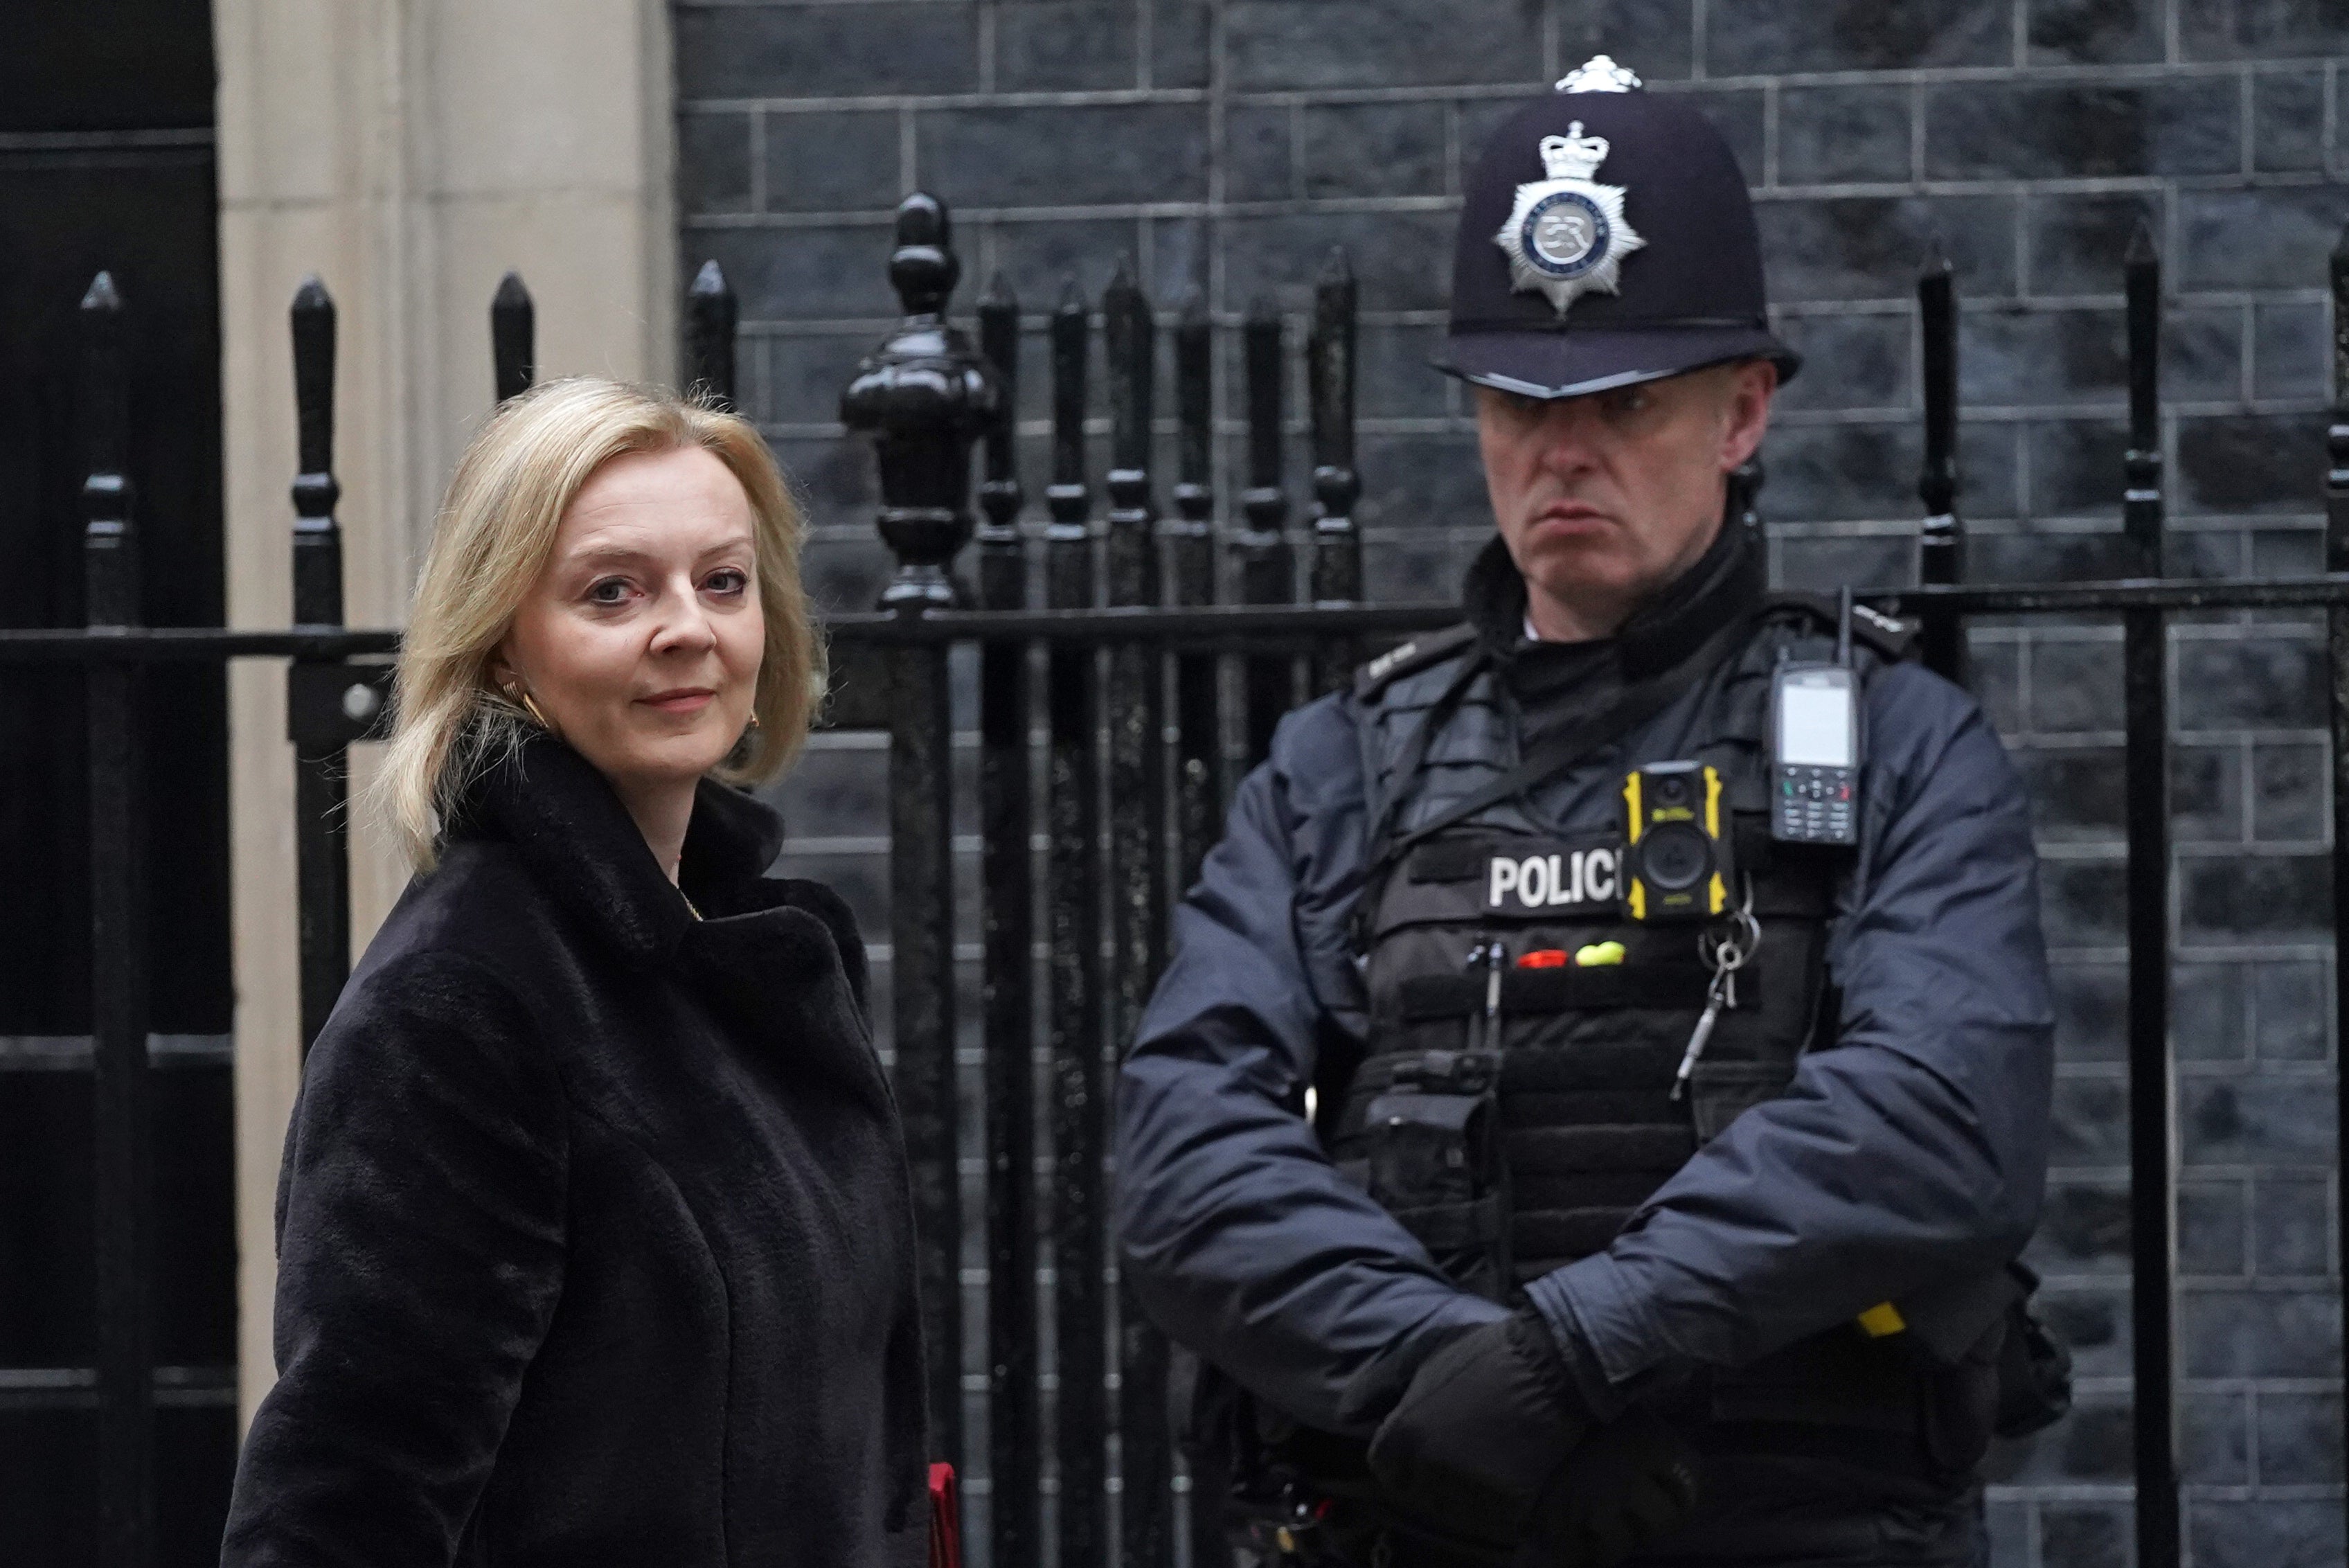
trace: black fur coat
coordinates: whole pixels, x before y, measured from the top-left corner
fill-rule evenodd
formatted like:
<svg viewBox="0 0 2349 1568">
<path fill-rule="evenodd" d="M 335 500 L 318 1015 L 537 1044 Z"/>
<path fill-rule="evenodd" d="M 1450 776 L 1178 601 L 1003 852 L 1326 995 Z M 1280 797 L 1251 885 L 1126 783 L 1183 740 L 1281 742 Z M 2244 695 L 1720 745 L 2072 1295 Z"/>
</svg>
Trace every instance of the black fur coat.
<svg viewBox="0 0 2349 1568">
<path fill-rule="evenodd" d="M 761 878 L 781 836 L 774 815 L 740 794 L 704 783 L 684 848 L 680 884 L 707 921 L 697 921 L 600 774 L 562 743 L 540 736 L 476 784 L 439 867 L 412 883 L 367 950 L 309 1057 L 280 1178 L 274 1387 L 258 1411 L 237 1472 L 222 1562 L 233 1568 L 489 1565 L 843 1568 L 920 1561 L 926 1547 L 926 1430 L 910 1196 L 898 1118 L 867 1027 L 864 953 L 846 906 L 820 884 Z"/>
</svg>

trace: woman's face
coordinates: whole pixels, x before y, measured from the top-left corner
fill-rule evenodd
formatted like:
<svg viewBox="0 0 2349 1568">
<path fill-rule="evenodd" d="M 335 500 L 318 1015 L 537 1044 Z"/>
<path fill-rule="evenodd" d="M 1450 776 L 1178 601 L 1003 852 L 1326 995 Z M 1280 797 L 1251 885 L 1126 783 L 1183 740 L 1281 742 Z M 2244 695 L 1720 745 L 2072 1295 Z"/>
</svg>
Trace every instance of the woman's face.
<svg viewBox="0 0 2349 1568">
<path fill-rule="evenodd" d="M 550 726 L 626 794 L 693 782 L 726 757 L 750 722 L 766 634 L 756 575 L 753 513 L 745 491 L 722 462 L 706 450 L 694 447 L 616 457 L 595 472 L 562 517 L 548 564 L 520 606 L 491 670 L 492 679 L 528 695 Z"/>
</svg>

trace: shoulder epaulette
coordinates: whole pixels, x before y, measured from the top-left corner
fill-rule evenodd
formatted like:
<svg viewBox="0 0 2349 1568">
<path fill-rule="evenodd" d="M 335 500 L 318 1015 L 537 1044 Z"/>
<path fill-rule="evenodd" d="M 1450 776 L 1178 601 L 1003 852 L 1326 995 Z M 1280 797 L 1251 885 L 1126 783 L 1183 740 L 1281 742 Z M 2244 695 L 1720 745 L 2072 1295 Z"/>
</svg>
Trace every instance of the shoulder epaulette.
<svg viewBox="0 0 2349 1568">
<path fill-rule="evenodd" d="M 1361 667 L 1356 673 L 1352 690 L 1357 700 L 1367 700 L 1397 678 L 1425 670 L 1453 656 L 1475 639 L 1476 632 L 1473 624 L 1464 623 L 1420 636 L 1388 651 Z"/>
<path fill-rule="evenodd" d="M 1887 660 L 1900 660 L 1909 655 L 1919 631 L 1914 621 L 1889 617 L 1861 604 L 1854 603 L 1851 622 L 1854 639 L 1868 647 Z M 1838 601 L 1835 595 L 1798 590 L 1781 590 L 1771 593 L 1764 600 L 1764 613 L 1798 614 L 1816 622 L 1830 638 L 1837 632 Z"/>
</svg>

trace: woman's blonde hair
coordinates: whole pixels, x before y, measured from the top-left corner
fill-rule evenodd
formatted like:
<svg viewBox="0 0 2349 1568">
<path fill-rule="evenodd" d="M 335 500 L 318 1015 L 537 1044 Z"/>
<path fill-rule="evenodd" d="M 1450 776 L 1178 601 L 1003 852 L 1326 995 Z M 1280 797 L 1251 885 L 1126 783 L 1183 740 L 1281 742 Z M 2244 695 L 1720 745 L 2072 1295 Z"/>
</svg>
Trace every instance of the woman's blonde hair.
<svg viewBox="0 0 2349 1568">
<path fill-rule="evenodd" d="M 781 770 L 803 742 L 825 688 L 826 659 L 821 636 L 809 613 L 799 573 L 803 520 L 766 444 L 747 421 L 656 387 L 578 376 L 543 384 L 504 404 L 468 446 L 450 480 L 419 582 L 396 676 L 397 716 L 376 798 L 417 869 L 429 869 L 455 805 L 476 774 L 519 742 L 533 722 L 490 682 L 489 667 L 521 604 L 548 562 L 561 519 L 580 490 L 603 465 L 619 455 L 698 447 L 721 460 L 743 487 L 754 515 L 755 561 L 766 641 L 752 706 L 759 724 L 718 775 L 736 784 L 764 779 Z"/>
</svg>

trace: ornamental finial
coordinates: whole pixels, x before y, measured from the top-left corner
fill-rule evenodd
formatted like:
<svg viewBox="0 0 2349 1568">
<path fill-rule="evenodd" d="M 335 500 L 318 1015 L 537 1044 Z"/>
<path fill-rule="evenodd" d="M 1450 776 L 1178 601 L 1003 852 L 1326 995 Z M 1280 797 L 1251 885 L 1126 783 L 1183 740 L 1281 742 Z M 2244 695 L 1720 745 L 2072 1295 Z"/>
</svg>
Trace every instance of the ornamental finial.
<svg viewBox="0 0 2349 1568">
<path fill-rule="evenodd" d="M 1641 89 L 1643 83 L 1636 74 L 1614 62 L 1609 56 L 1599 53 L 1555 84 L 1555 90 L 1561 93 L 1593 92 L 1626 92 Z"/>
</svg>

